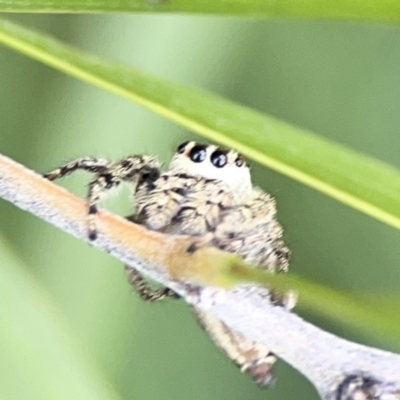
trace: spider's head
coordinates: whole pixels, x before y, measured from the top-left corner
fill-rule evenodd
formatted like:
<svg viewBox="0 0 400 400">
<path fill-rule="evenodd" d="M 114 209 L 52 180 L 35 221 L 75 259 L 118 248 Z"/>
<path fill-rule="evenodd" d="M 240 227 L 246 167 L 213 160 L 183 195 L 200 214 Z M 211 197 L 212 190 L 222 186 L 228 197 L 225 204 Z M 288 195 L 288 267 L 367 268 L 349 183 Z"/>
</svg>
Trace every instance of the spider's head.
<svg viewBox="0 0 400 400">
<path fill-rule="evenodd" d="M 244 157 L 234 150 L 225 149 L 214 145 L 203 144 L 191 141 L 179 145 L 169 167 L 169 171 L 173 172 L 219 180 L 224 182 L 232 191 L 235 194 L 245 195 L 251 192 L 252 188 L 250 170 Z"/>
</svg>

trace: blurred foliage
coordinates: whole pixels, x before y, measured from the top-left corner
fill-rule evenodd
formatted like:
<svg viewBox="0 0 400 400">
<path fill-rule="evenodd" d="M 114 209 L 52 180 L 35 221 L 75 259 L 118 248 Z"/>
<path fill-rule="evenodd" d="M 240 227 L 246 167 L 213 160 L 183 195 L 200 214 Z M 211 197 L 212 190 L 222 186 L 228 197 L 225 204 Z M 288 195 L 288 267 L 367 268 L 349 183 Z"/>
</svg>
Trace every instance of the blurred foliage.
<svg viewBox="0 0 400 400">
<path fill-rule="evenodd" d="M 131 16 L 79 16 L 19 17 L 20 21 L 54 34 L 61 39 L 103 56 L 134 65 L 166 78 L 206 89 L 309 129 L 398 167 L 400 78 L 399 31 L 385 27 L 352 26 L 338 23 L 263 22 L 191 17 Z M 47 292 L 54 308 L 67 319 L 71 327 L 66 334 L 77 337 L 98 368 L 123 398 L 157 399 L 262 399 L 317 399 L 310 385 L 288 366 L 279 365 L 277 385 L 267 392 L 259 390 L 213 347 L 182 303 L 172 302 L 156 305 L 143 304 L 131 293 L 117 262 L 5 203 L 0 202 L 0 227 L 18 256 Z M 62 75 L 5 49 L 0 49 L 1 124 L 0 151 L 39 171 L 45 171 L 67 160 L 89 154 L 118 158 L 130 153 L 153 153 L 167 160 L 178 143 L 192 136 L 174 124 L 111 95 Z M 391 294 L 398 292 L 400 273 L 397 264 L 399 257 L 398 232 L 271 171 L 254 164 L 254 181 L 277 197 L 279 217 L 286 229 L 286 240 L 293 251 L 292 270 L 306 277 L 351 291 Z M 18 366 L 22 386 L 27 376 L 34 381 L 42 358 L 12 347 L 7 329 L 0 325 L 1 343 L 8 343 L 7 358 Z M 313 320 L 325 328 L 357 341 L 399 351 L 398 345 L 336 326 L 329 321 Z M 82 195 L 85 191 L 83 177 L 65 181 L 66 186 Z M 9 396 L 11 383 L 4 379 L 0 384 L 0 398 L 23 398 Z M 15 256 L 0 259 L 10 267 L 21 268 Z M 128 203 L 113 202 L 110 208 L 124 214 Z M 29 398 L 43 400 L 43 392 L 33 387 Z M 31 346 L 37 346 L 33 335 Z"/>
<path fill-rule="evenodd" d="M 74 343 L 75 337 L 69 330 L 68 325 L 47 296 L 16 257 L 12 253 L 3 237 L 0 243 L 0 303 L 4 306 L 0 315 L 0 322 L 2 338 L 4 344 L 0 361 L 0 369 L 2 377 L 1 397 L 5 399 L 30 398 L 32 392 L 36 398 L 102 400 L 118 399 L 117 393 L 112 393 L 105 380 L 95 369 L 85 355 L 84 350 Z M 20 362 L 22 357 L 25 362 Z"/>
</svg>

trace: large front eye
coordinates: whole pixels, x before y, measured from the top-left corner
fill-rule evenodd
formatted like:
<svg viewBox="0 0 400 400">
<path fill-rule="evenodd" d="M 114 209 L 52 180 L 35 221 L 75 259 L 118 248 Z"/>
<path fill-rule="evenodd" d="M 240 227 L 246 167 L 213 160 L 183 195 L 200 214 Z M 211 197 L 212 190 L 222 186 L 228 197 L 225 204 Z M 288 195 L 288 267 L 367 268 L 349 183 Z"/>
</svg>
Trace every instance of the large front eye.
<svg viewBox="0 0 400 400">
<path fill-rule="evenodd" d="M 189 154 L 190 159 L 194 162 L 198 163 L 202 162 L 206 159 L 207 153 L 205 147 L 200 145 L 195 145 L 191 150 Z"/>
<path fill-rule="evenodd" d="M 220 168 L 224 167 L 227 163 L 227 154 L 219 150 L 217 150 L 213 152 L 211 156 L 211 161 L 214 166 L 218 168 Z"/>
<path fill-rule="evenodd" d="M 177 149 L 176 148 L 176 152 L 180 154 L 184 153 L 186 147 L 189 142 L 187 141 L 179 145 Z"/>
</svg>

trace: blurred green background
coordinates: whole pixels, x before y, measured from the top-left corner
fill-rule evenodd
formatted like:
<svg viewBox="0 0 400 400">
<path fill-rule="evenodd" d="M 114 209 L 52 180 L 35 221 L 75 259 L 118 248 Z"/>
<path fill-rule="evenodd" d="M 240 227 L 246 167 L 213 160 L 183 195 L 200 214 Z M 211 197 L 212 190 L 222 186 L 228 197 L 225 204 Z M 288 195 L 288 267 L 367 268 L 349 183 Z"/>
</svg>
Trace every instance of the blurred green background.
<svg viewBox="0 0 400 400">
<path fill-rule="evenodd" d="M 210 90 L 240 103 L 271 114 L 399 167 L 400 127 L 400 29 L 392 27 L 327 22 L 263 21 L 205 17 L 148 15 L 54 16 L 12 16 L 13 20 L 38 28 L 78 47 L 182 83 Z M 43 296 L 42 300 L 62 322 L 66 335 L 106 383 L 123 399 L 195 400 L 318 399 L 317 395 L 309 383 L 294 370 L 282 362 L 276 367 L 277 383 L 271 390 L 260 390 L 214 347 L 183 303 L 172 301 L 152 305 L 141 302 L 126 282 L 119 262 L 2 201 L 0 205 L 0 259 L 3 269 L 17 270 Z M 164 119 L 117 97 L 73 79 L 4 48 L 0 48 L 0 151 L 39 172 L 45 172 L 69 160 L 88 155 L 118 159 L 132 153 L 156 154 L 166 162 L 181 141 L 197 137 Z M 277 197 L 279 218 L 285 228 L 285 237 L 292 250 L 291 271 L 326 285 L 355 292 L 374 294 L 399 292 L 400 268 L 399 232 L 303 186 L 257 165 L 253 165 L 254 182 Z M 29 320 L 20 312 L 17 301 L 0 304 L 0 373 L 0 399 L 64 399 L 63 394 L 45 396 L 46 390 L 33 383 L 41 364 L 51 362 L 39 352 L 33 357 L 29 349 L 39 347 L 32 334 L 44 329 L 36 319 Z M 352 331 L 303 313 L 311 321 L 344 337 L 386 349 L 400 351 L 400 343 L 386 342 L 360 332 Z M 88 176 L 81 175 L 64 180 L 61 184 L 84 197 Z M 9 326 L 17 325 L 20 317 L 26 330 L 12 333 L 26 337 L 27 349 L 22 349 L 12 342 Z M 108 201 L 107 206 L 118 213 L 128 214 L 127 191 L 118 198 Z"/>
</svg>

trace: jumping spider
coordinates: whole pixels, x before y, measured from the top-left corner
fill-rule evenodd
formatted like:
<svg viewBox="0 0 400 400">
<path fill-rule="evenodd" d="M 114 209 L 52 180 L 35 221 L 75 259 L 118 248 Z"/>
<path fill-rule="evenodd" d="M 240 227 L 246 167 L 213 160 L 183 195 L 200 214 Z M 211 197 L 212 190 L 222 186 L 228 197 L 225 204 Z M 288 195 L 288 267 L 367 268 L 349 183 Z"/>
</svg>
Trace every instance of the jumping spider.
<svg viewBox="0 0 400 400">
<path fill-rule="evenodd" d="M 282 228 L 276 220 L 276 208 L 274 199 L 268 194 L 252 186 L 249 168 L 244 157 L 235 151 L 191 141 L 183 143 L 178 147 L 166 172 L 161 172 L 159 162 L 152 156 L 132 155 L 114 164 L 111 160 L 85 157 L 64 165 L 44 175 L 47 179 L 54 180 L 80 169 L 94 173 L 95 177 L 89 184 L 88 197 L 88 233 L 91 240 L 96 240 L 96 220 L 97 206 L 101 195 L 125 182 L 134 186 L 134 202 L 137 212 L 128 219 L 149 229 L 169 234 L 183 234 L 198 238 L 197 243 L 211 245 L 229 252 L 237 253 L 247 261 L 271 272 L 287 272 L 289 251 L 282 241 Z M 203 327 L 215 342 L 241 369 L 249 374 L 259 385 L 266 386 L 272 382 L 272 366 L 276 359 L 269 349 L 245 338 L 206 312 L 196 309 L 195 313 Z M 179 297 L 169 288 L 153 290 L 134 268 L 126 266 L 128 279 L 140 296 L 145 300 L 154 301 L 169 297 Z M 282 296 L 279 303 L 289 309 L 294 306 L 294 298 Z M 266 297 L 272 295 L 266 288 L 255 288 Z M 197 250 L 194 245 L 189 251 Z"/>
</svg>

